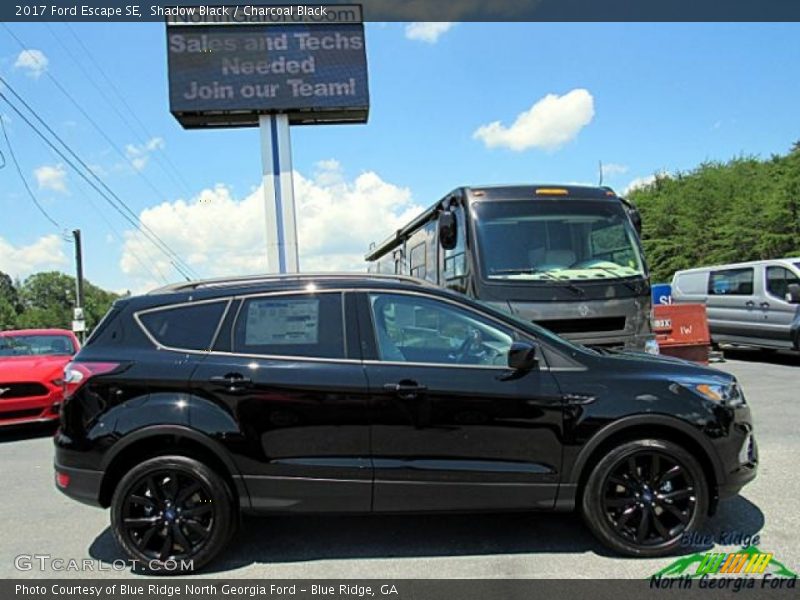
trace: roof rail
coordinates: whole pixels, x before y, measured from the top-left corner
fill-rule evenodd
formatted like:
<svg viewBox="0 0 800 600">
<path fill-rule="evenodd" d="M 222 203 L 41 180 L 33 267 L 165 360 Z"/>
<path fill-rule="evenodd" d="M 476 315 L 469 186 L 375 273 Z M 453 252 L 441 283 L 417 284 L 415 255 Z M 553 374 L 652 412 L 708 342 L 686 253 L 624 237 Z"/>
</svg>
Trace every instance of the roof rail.
<svg viewBox="0 0 800 600">
<path fill-rule="evenodd" d="M 343 279 L 377 279 L 402 281 L 422 285 L 433 286 L 433 284 L 424 280 L 406 275 L 384 274 L 357 272 L 315 272 L 307 273 L 296 273 L 252 275 L 213 278 L 169 284 L 150 291 L 148 295 L 182 292 L 210 288 L 228 287 L 252 285 L 270 282 L 312 279 L 322 280 Z"/>
</svg>

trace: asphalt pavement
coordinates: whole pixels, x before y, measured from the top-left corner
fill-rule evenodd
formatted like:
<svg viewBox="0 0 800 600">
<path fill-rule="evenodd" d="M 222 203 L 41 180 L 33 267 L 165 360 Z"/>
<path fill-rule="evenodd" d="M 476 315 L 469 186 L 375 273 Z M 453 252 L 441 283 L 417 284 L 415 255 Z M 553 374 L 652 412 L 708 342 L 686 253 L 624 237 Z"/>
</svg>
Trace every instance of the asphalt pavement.
<svg viewBox="0 0 800 600">
<path fill-rule="evenodd" d="M 203 577 L 232 578 L 559 578 L 645 578 L 672 562 L 675 558 L 635 559 L 616 557 L 595 541 L 576 514 L 511 514 L 391 516 L 312 516 L 248 518 L 222 557 L 199 574 Z M 108 512 L 76 503 L 57 492 L 53 485 L 51 427 L 0 431 L 0 528 L 0 578 L 84 577 L 141 577 L 115 562 L 125 558 L 116 545 L 108 527 Z M 724 502 L 706 527 L 708 533 L 735 532 L 760 538 L 758 546 L 796 572 L 800 572 L 800 512 L 795 501 L 800 495 L 800 480 L 797 469 L 800 459 L 800 355 L 741 350 L 727 353 L 727 361 L 713 366 L 737 375 L 743 386 L 754 416 L 761 461 L 759 477 L 735 498 Z M 96 570 L 53 570 L 54 559 L 88 561 Z M 41 572 L 39 556 L 50 567 Z"/>
</svg>

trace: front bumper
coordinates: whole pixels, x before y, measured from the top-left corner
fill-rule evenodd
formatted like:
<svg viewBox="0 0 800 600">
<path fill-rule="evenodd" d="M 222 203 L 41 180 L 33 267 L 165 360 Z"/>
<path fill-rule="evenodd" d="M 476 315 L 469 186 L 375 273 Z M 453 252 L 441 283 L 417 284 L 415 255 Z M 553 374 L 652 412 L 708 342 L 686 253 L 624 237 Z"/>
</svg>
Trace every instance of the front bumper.
<svg viewBox="0 0 800 600">
<path fill-rule="evenodd" d="M 717 492 L 720 499 L 735 496 L 743 487 L 757 476 L 759 457 L 756 439 L 749 408 L 745 405 L 734 409 L 724 409 L 732 411 L 728 414 L 731 419 L 723 418 L 722 421 L 729 423 L 723 429 L 726 434 L 716 439 L 715 446 L 720 467 L 718 471 Z"/>
<path fill-rule="evenodd" d="M 758 465 L 758 450 L 756 441 L 751 429 L 741 441 L 736 459 L 738 464 L 731 470 L 726 473 L 726 477 L 724 481 L 720 482 L 718 489 L 719 498 L 723 499 L 735 496 L 745 485 L 754 480 L 757 475 Z"/>
<path fill-rule="evenodd" d="M 5 399 L 0 397 L 0 427 L 30 423 L 47 422 L 58 419 L 60 406 L 63 398 L 63 392 L 59 389 L 49 389 L 48 395 L 39 396 Z"/>
</svg>

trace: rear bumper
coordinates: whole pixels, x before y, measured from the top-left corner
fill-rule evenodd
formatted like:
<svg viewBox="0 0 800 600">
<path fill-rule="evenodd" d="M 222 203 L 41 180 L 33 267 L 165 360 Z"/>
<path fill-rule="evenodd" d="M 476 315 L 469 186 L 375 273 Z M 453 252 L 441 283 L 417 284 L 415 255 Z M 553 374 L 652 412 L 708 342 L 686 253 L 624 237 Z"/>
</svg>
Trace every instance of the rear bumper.
<svg viewBox="0 0 800 600">
<path fill-rule="evenodd" d="M 104 474 L 100 471 L 61 466 L 57 462 L 54 464 L 55 472 L 55 484 L 57 489 L 69 497 L 82 503 L 96 507 L 100 507 L 99 495 Z"/>
</svg>

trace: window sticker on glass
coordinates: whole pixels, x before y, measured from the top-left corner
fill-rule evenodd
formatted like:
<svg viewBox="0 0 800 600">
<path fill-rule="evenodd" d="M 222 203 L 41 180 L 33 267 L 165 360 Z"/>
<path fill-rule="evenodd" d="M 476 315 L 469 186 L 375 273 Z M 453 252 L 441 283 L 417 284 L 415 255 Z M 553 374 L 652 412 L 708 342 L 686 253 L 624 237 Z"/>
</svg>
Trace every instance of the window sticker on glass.
<svg viewBox="0 0 800 600">
<path fill-rule="evenodd" d="M 247 346 L 278 344 L 314 344 L 318 342 L 319 319 L 319 299 L 300 300 L 293 299 L 284 301 L 278 300 L 266 300 L 253 302 L 249 305 L 245 333 L 245 342 Z"/>
</svg>

